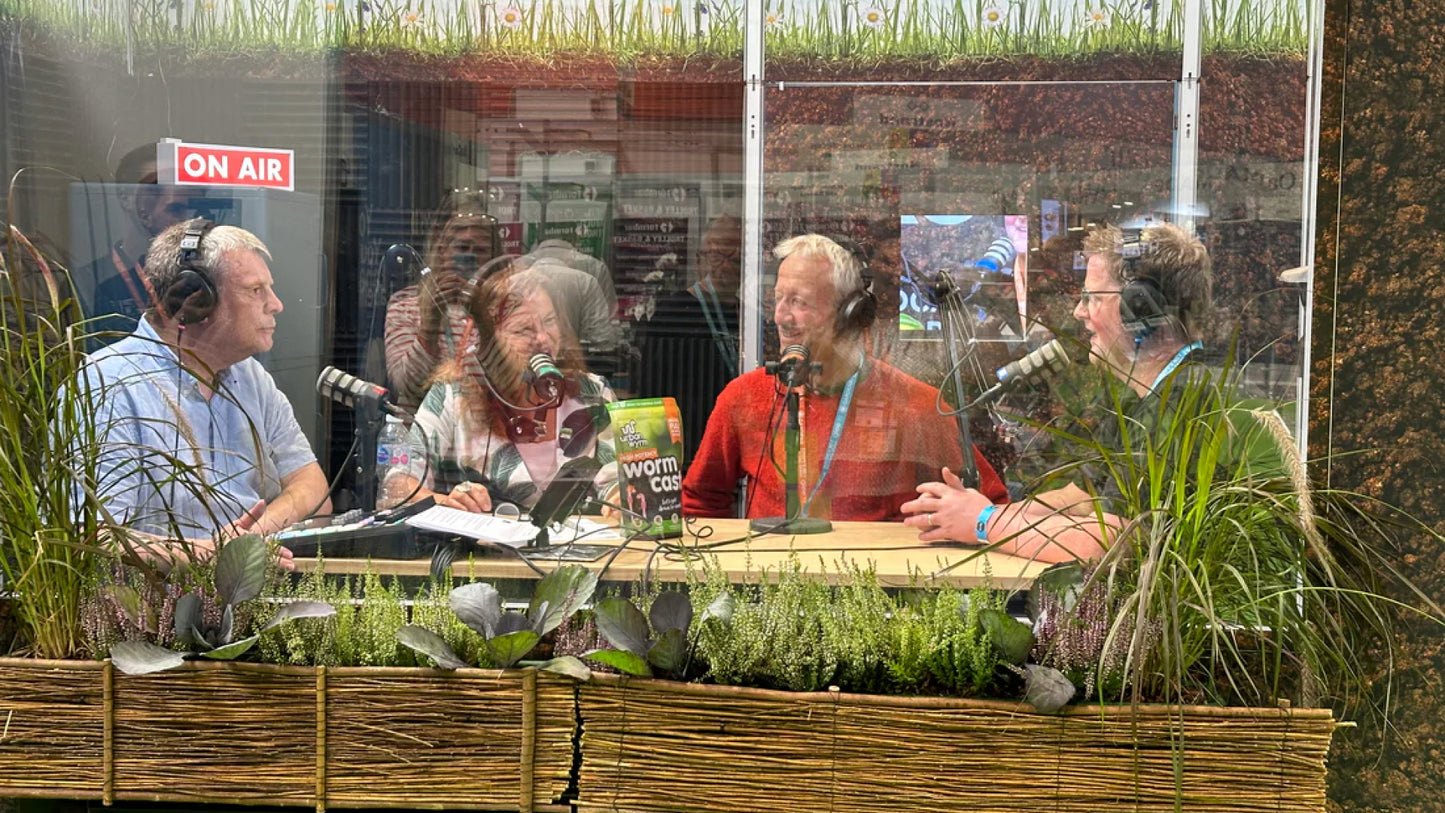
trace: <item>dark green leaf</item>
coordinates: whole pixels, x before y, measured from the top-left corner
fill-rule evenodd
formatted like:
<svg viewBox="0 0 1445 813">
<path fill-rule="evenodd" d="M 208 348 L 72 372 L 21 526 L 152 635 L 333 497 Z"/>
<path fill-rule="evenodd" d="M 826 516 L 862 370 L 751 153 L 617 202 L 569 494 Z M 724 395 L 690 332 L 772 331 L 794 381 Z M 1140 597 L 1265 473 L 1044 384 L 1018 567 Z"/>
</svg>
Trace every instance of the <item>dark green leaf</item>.
<svg viewBox="0 0 1445 813">
<path fill-rule="evenodd" d="M 209 650 L 220 644 L 208 633 L 212 632 L 209 628 L 193 627 L 190 628 L 190 636 L 194 646 L 202 650 Z"/>
<path fill-rule="evenodd" d="M 546 671 L 567 676 L 579 681 L 589 681 L 591 676 L 591 670 L 575 656 L 568 655 L 554 658 L 537 666 L 539 670 Z"/>
<path fill-rule="evenodd" d="M 416 625 L 409 624 L 402 627 L 397 634 L 397 641 L 407 647 L 432 659 L 440 668 L 450 670 L 465 668 L 467 664 L 460 659 L 441 637 L 429 630 Z"/>
<path fill-rule="evenodd" d="M 686 655 L 686 640 L 684 630 L 677 628 L 671 628 L 662 633 L 647 654 L 647 659 L 650 664 L 667 673 L 677 673 L 681 671 L 685 663 Z"/>
<path fill-rule="evenodd" d="M 686 634 L 692 619 L 693 612 L 690 600 L 686 594 L 676 591 L 667 591 L 659 594 L 655 599 L 650 609 L 649 616 L 654 632 L 660 634 L 670 630 L 679 630 Z"/>
<path fill-rule="evenodd" d="M 554 570 L 538 582 L 527 614 L 540 623 L 538 632 L 544 635 L 559 626 L 568 617 L 576 612 L 577 608 L 591 599 L 597 584 L 597 576 L 581 565 L 570 565 Z"/>
<path fill-rule="evenodd" d="M 459 619 L 471 629 L 489 638 L 494 635 L 494 630 L 502 614 L 502 600 L 500 594 L 492 585 L 484 583 L 470 583 L 456 588 L 451 591 L 449 598 L 450 607 Z"/>
<path fill-rule="evenodd" d="M 997 609 L 989 608 L 980 611 L 979 617 L 995 648 L 1007 663 L 1022 664 L 1027 658 L 1034 643 L 1033 634 L 1029 627 L 1006 613 Z"/>
<path fill-rule="evenodd" d="M 536 632 L 530 629 L 522 629 L 495 637 L 487 640 L 487 648 L 494 663 L 501 668 L 509 668 L 522 658 L 534 648 L 539 638 Z"/>
<path fill-rule="evenodd" d="M 214 581 L 219 603 L 233 605 L 246 601 L 259 595 L 264 585 L 268 551 L 265 541 L 259 534 L 247 534 L 228 541 L 222 545 L 216 559 Z"/>
<path fill-rule="evenodd" d="M 1075 692 L 1075 687 L 1062 672 L 1054 668 L 1026 663 L 1025 700 L 1034 706 L 1039 712 L 1047 714 L 1055 713 L 1071 700 Z"/>
<path fill-rule="evenodd" d="M 606 640 L 615 647 L 626 650 L 644 658 L 649 648 L 649 632 L 647 619 L 629 600 L 619 597 L 609 597 L 594 604 L 594 617 L 599 630 Z"/>
<path fill-rule="evenodd" d="M 200 653 L 202 657 L 214 660 L 232 660 L 248 652 L 259 639 L 259 635 L 255 635 Z"/>
<path fill-rule="evenodd" d="M 730 622 L 736 609 L 737 601 L 733 593 L 729 590 L 721 593 L 711 602 L 702 615 L 702 620 L 715 619 L 725 624 Z"/>
<path fill-rule="evenodd" d="M 326 617 L 334 615 L 336 611 L 332 605 L 324 602 L 304 600 L 296 600 L 280 606 L 273 617 L 261 628 L 262 632 L 272 629 L 287 621 L 300 618 L 311 618 Z"/>
<path fill-rule="evenodd" d="M 110 656 L 116 668 L 128 675 L 139 675 L 176 668 L 185 662 L 182 653 L 142 641 L 127 641 L 115 644 L 111 649 Z"/>
<path fill-rule="evenodd" d="M 652 677 L 653 673 L 647 661 L 644 657 L 628 651 L 613 649 L 599 649 L 584 653 L 583 657 L 587 658 L 612 667 L 626 674 L 643 677 Z"/>
<path fill-rule="evenodd" d="M 201 597 L 195 593 L 186 593 L 177 600 L 174 612 L 174 620 L 175 642 L 177 646 L 188 647 L 200 645 L 200 638 L 192 633 L 202 625 Z"/>
</svg>

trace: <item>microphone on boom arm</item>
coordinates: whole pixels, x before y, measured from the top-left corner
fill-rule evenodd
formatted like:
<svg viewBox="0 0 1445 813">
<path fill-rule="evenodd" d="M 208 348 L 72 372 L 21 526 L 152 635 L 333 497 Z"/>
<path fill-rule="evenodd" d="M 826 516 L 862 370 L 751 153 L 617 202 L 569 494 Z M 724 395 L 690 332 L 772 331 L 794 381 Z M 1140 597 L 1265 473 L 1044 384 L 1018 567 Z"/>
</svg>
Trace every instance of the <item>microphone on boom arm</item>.
<svg viewBox="0 0 1445 813">
<path fill-rule="evenodd" d="M 1058 373 L 1073 363 L 1060 339 L 1054 339 L 1017 360 L 1001 367 L 995 373 L 998 383 L 988 389 L 965 408 L 970 409 L 978 405 L 991 402 L 1025 381 L 1036 379 L 1047 373 Z"/>
<path fill-rule="evenodd" d="M 345 406 L 356 408 L 360 404 L 374 403 L 379 410 L 406 419 L 411 417 L 407 412 L 394 404 L 391 394 L 386 388 L 366 381 L 345 372 L 333 366 L 328 365 L 322 369 L 317 381 L 317 391 L 322 395 Z"/>
<path fill-rule="evenodd" d="M 524 377 L 540 396 L 552 402 L 560 403 L 564 377 L 552 356 L 544 351 L 531 355 Z"/>
</svg>

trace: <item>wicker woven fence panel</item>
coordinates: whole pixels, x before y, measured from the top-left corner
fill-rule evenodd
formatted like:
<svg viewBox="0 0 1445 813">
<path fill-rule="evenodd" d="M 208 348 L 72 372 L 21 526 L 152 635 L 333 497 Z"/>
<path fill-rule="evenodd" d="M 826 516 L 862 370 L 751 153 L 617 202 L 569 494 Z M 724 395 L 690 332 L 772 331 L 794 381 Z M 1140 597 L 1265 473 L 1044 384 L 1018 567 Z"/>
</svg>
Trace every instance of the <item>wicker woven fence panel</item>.
<svg viewBox="0 0 1445 813">
<path fill-rule="evenodd" d="M 27 796 L 100 798 L 103 790 L 105 760 L 104 681 L 103 664 L 0 659 L 0 752 L 0 796 Z"/>
<path fill-rule="evenodd" d="M 315 670 L 302 667 L 291 668 L 251 664 L 192 663 L 178 670 L 133 677 L 116 674 L 114 709 L 115 799 L 302 805 L 315 804 L 317 715 Z"/>
<path fill-rule="evenodd" d="M 450 674 L 426 670 L 336 669 L 329 671 L 327 685 L 327 757 L 324 797 L 327 807 L 449 807 L 514 810 L 549 801 L 565 792 L 571 760 L 574 723 L 574 690 L 568 681 L 539 677 L 535 673 L 462 670 Z"/>
<path fill-rule="evenodd" d="M 1081 707 L 1056 716 L 1038 715 L 1017 704 L 946 699 L 800 694 L 597 678 L 579 691 L 583 729 L 578 810 L 766 812 L 797 809 L 844 811 L 1174 811 L 1177 803 L 1185 811 L 1324 811 L 1325 759 L 1334 725 L 1328 711 L 1144 707 L 1140 709 Z"/>
</svg>

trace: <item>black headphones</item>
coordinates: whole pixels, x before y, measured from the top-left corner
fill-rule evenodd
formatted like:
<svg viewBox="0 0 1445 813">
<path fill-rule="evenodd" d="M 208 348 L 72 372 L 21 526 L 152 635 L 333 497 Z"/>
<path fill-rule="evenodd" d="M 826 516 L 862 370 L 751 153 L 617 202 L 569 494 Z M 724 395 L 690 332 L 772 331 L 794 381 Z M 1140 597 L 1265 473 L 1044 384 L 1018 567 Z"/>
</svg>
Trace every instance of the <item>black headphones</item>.
<svg viewBox="0 0 1445 813">
<path fill-rule="evenodd" d="M 205 237 L 215 224 L 209 220 L 199 219 L 187 225 L 180 242 L 179 263 L 180 269 L 176 277 L 160 297 L 161 307 L 167 316 L 177 319 L 182 327 L 201 322 L 208 318 L 214 310 L 218 298 L 216 288 L 209 273 L 200 262 L 201 246 Z"/>
<path fill-rule="evenodd" d="M 1123 275 L 1125 283 L 1120 292 L 1120 314 L 1123 327 L 1138 343 L 1176 317 L 1177 307 L 1173 305 L 1158 281 L 1152 277 L 1140 275 L 1140 264 L 1152 249 L 1148 241 L 1142 239 L 1139 232 L 1125 234 L 1118 251 L 1123 261 Z"/>
<path fill-rule="evenodd" d="M 868 256 L 862 247 L 850 238 L 838 235 L 826 235 L 832 241 L 849 253 L 860 266 L 861 287 L 845 295 L 839 303 L 835 317 L 835 331 L 839 336 L 859 334 L 868 328 L 876 319 L 878 304 L 873 292 L 873 279 Z"/>
</svg>

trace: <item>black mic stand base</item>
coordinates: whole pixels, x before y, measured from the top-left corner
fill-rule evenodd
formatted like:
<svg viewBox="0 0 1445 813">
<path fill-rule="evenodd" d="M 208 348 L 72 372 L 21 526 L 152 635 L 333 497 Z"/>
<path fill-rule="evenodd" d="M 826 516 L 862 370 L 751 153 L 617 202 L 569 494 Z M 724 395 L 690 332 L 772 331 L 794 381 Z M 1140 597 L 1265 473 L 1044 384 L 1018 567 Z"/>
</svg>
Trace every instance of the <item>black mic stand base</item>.
<svg viewBox="0 0 1445 813">
<path fill-rule="evenodd" d="M 829 520 L 811 517 L 797 517 L 793 518 L 779 517 L 763 517 L 751 520 L 749 526 L 751 531 L 758 534 L 779 533 L 802 534 L 815 534 L 832 532 L 833 527 Z"/>
</svg>

